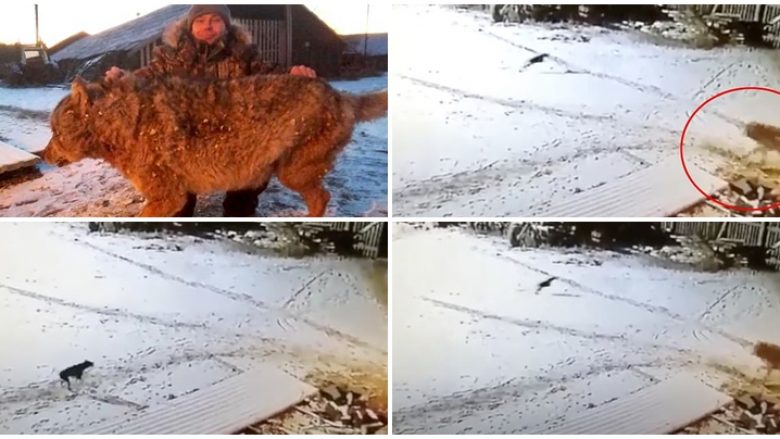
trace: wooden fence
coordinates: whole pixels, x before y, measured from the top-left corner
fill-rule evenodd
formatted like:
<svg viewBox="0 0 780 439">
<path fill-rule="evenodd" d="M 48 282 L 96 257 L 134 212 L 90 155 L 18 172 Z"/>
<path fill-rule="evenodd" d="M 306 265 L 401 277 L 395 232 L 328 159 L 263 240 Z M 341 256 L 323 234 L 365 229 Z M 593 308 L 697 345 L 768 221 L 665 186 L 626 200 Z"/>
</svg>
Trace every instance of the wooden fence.
<svg viewBox="0 0 780 439">
<path fill-rule="evenodd" d="M 670 5 L 670 7 L 677 9 L 693 7 L 696 12 L 705 15 L 710 15 L 736 19 L 741 21 L 752 22 L 759 22 L 766 26 L 765 41 L 776 48 L 780 48 L 780 5 L 744 4 L 731 4 L 705 5 Z"/>
</svg>

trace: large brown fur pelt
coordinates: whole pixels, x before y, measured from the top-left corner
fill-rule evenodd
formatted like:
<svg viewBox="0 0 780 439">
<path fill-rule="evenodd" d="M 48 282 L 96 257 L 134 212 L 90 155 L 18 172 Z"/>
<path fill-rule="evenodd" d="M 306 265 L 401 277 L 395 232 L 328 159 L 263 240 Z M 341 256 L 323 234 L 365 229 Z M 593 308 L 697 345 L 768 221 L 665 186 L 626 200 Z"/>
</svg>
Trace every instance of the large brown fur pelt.
<svg viewBox="0 0 780 439">
<path fill-rule="evenodd" d="M 330 195 L 323 185 L 323 178 L 332 168 L 336 155 L 350 140 L 355 123 L 385 116 L 387 109 L 387 91 L 357 96 L 336 91 L 323 80 L 287 75 L 258 75 L 234 80 L 142 79 L 131 75 L 111 83 L 87 84 L 78 77 L 73 83 L 71 93 L 58 104 L 51 116 L 52 138 L 44 152 L 46 161 L 60 165 L 88 158 L 104 159 L 123 173 L 147 200 L 140 216 L 164 217 L 176 215 L 185 205 L 188 195 L 263 187 L 274 174 L 281 183 L 300 194 L 306 203 L 309 216 L 324 216 Z"/>
</svg>

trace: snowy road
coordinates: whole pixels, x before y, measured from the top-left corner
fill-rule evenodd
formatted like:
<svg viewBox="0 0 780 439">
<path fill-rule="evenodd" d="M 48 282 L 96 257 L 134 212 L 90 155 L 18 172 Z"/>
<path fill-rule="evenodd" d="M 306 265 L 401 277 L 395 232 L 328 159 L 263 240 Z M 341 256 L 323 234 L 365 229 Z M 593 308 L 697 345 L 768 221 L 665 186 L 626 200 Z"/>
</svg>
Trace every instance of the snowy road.
<svg viewBox="0 0 780 439">
<path fill-rule="evenodd" d="M 686 370 L 716 388 L 764 375 L 759 361 L 751 355 L 751 343 L 760 340 L 779 342 L 780 280 L 776 276 L 740 270 L 706 273 L 640 256 L 630 256 L 598 251 L 532 250 L 510 249 L 506 241 L 495 237 L 479 237 L 467 231 L 448 229 L 418 230 L 399 223 L 393 233 L 393 426 L 395 433 L 518 433 L 600 405 Z M 537 284 L 553 276 L 558 277 L 536 294 Z"/>
<path fill-rule="evenodd" d="M 0 186 L 0 216 L 88 216 L 92 217 L 113 216 L 134 216 L 139 212 L 143 201 L 136 191 L 113 168 L 101 162 L 87 160 L 55 170 L 47 168 L 43 177 L 7 187 Z M 357 125 L 352 140 L 339 156 L 333 170 L 325 178 L 326 186 L 331 192 L 332 197 L 327 215 L 344 217 L 383 216 L 387 205 L 388 183 L 388 131 L 387 117 Z M 69 90 L 60 88 L 5 89 L 0 87 L 0 140 L 25 150 L 38 151 L 49 141 L 48 113 Z M 261 197 L 257 216 L 301 216 L 305 210 L 302 199 L 274 179 Z M 338 81 L 330 83 L 337 89 L 356 93 L 367 92 L 387 88 L 387 76 L 379 76 L 353 81 Z M 202 199 L 196 212 L 197 216 L 222 216 L 222 193 Z"/>
<path fill-rule="evenodd" d="M 168 236 L 87 234 L 85 224 L 0 223 L 0 392 L 0 433 L 59 433 L 81 430 L 106 418 L 125 414 L 197 391 L 260 363 L 273 366 L 315 386 L 332 377 L 343 377 L 345 385 L 364 387 L 383 396 L 379 383 L 386 382 L 387 309 L 375 280 L 379 268 L 369 261 L 331 257 L 287 258 L 231 241 Z M 87 359 L 95 363 L 72 393 L 59 384 L 58 371 Z"/>
<path fill-rule="evenodd" d="M 393 194 L 395 214 L 406 216 L 532 216 L 579 193 L 634 172 L 678 153 L 680 134 L 687 117 L 703 100 L 729 87 L 752 85 L 779 88 L 778 54 L 741 47 L 701 50 L 655 41 L 645 34 L 596 27 L 562 24 L 493 24 L 488 14 L 439 6 L 394 6 L 394 21 L 404 23 L 403 32 L 394 32 L 392 77 L 393 109 Z M 720 159 L 700 148 L 711 144 L 742 153 L 757 146 L 743 135 L 743 123 L 754 120 L 780 125 L 780 96 L 750 91 L 721 97 L 694 119 L 686 143 L 691 160 L 714 173 Z M 542 53 L 550 55 L 539 63 L 528 65 L 528 60 Z"/>
</svg>

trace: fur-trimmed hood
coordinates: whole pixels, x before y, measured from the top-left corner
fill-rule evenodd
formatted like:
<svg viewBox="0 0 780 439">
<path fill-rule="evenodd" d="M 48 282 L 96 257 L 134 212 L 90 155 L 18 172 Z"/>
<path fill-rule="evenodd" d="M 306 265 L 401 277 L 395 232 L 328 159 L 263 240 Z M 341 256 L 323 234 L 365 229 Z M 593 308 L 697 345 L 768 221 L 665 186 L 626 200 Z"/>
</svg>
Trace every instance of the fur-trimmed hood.
<svg viewBox="0 0 780 439">
<path fill-rule="evenodd" d="M 190 38 L 190 30 L 187 26 L 187 19 L 184 17 L 172 23 L 163 31 L 162 38 L 162 42 L 167 46 L 174 48 L 178 47 L 182 38 Z M 232 24 L 228 27 L 226 39 L 228 41 L 232 40 L 242 45 L 251 45 L 252 43 L 250 34 L 242 27 L 236 24 Z"/>
<path fill-rule="evenodd" d="M 196 41 L 192 36 L 185 16 L 169 25 L 162 34 L 163 44 L 155 48 L 150 64 L 135 71 L 136 75 L 147 77 L 166 75 L 220 79 L 240 78 L 248 75 L 272 73 L 278 66 L 264 63 L 259 57 L 257 47 L 252 43 L 250 34 L 241 27 L 234 24 L 229 26 L 225 37 L 218 42 L 210 45 Z"/>
</svg>

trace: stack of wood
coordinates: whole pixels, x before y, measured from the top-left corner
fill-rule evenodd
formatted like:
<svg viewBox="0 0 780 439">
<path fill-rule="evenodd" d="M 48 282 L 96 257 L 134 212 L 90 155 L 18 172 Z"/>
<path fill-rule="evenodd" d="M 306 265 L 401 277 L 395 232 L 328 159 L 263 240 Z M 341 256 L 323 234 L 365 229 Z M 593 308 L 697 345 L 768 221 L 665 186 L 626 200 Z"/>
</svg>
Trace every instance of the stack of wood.
<svg viewBox="0 0 780 439">
<path fill-rule="evenodd" d="M 712 415 L 713 418 L 721 422 L 732 425 L 739 431 L 743 433 L 754 434 L 776 434 L 780 432 L 780 400 L 776 397 L 757 394 L 746 394 L 734 399 L 735 402 L 726 406 L 719 412 Z"/>
<path fill-rule="evenodd" d="M 743 177 L 736 180 L 731 181 L 729 185 L 730 193 L 726 194 L 726 203 L 737 206 L 754 209 L 767 207 L 777 203 L 780 201 L 773 193 L 773 188 L 764 185 L 758 180 Z M 779 210 L 774 207 L 770 209 L 750 211 L 751 216 L 777 216 Z"/>
<path fill-rule="evenodd" d="M 360 434 L 373 434 L 388 424 L 386 417 L 368 407 L 366 397 L 356 392 L 343 390 L 336 386 L 331 385 L 321 390 L 321 397 L 316 403 L 314 410 L 338 426 L 350 427 L 360 430 Z"/>
<path fill-rule="evenodd" d="M 746 156 L 742 157 L 730 157 L 728 171 L 730 184 L 729 191 L 722 195 L 721 199 L 728 204 L 753 209 L 770 206 L 779 202 L 780 186 L 780 128 L 765 124 L 752 122 L 746 125 L 745 134 L 759 144 L 758 148 Z M 765 210 L 749 212 L 751 216 L 776 216 L 780 213 L 780 209 L 774 208 Z"/>
<path fill-rule="evenodd" d="M 387 413 L 378 411 L 371 408 L 367 397 L 357 392 L 331 385 L 320 389 L 319 393 L 306 399 L 296 406 L 284 413 L 266 420 L 260 424 L 248 427 L 241 433 L 252 434 L 342 434 L 387 434 Z"/>
<path fill-rule="evenodd" d="M 774 396 L 763 393 L 744 393 L 725 406 L 701 420 L 678 431 L 683 434 L 780 434 L 780 399 Z"/>
</svg>

